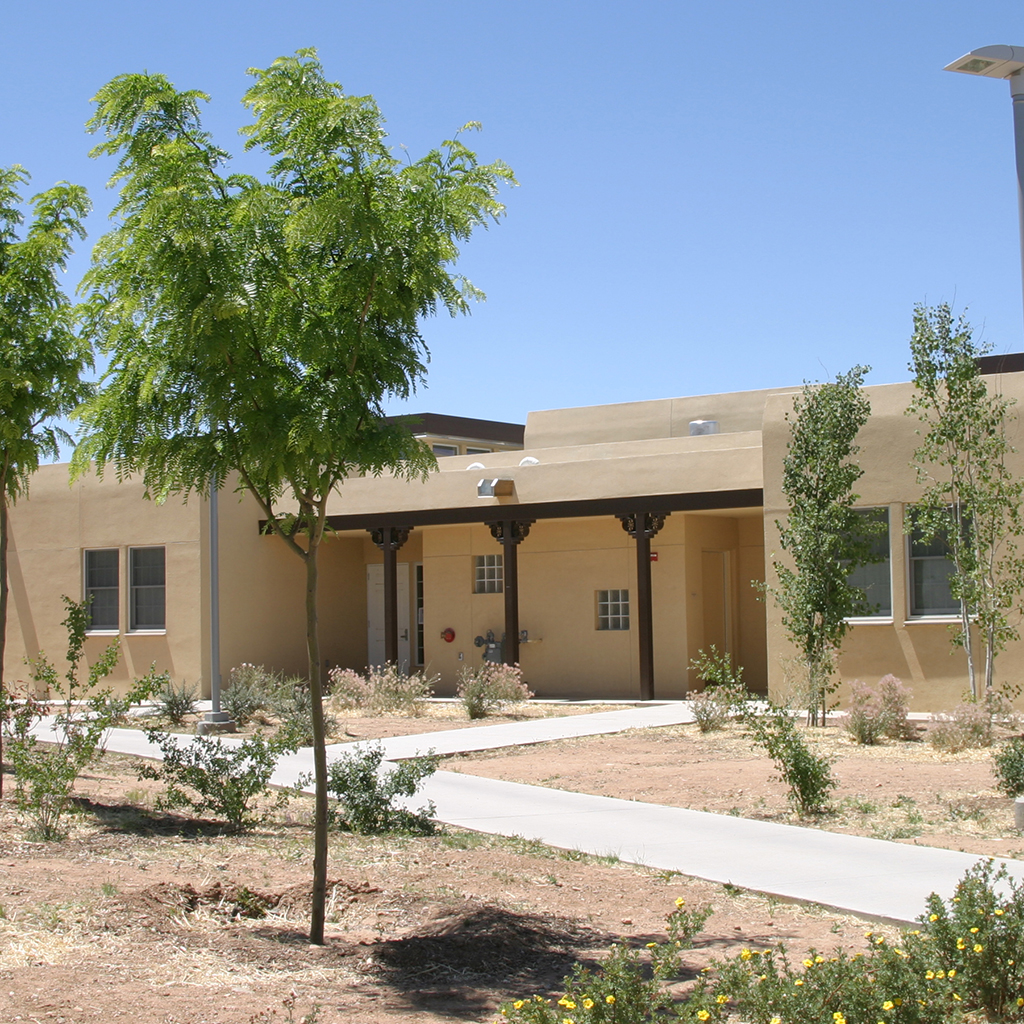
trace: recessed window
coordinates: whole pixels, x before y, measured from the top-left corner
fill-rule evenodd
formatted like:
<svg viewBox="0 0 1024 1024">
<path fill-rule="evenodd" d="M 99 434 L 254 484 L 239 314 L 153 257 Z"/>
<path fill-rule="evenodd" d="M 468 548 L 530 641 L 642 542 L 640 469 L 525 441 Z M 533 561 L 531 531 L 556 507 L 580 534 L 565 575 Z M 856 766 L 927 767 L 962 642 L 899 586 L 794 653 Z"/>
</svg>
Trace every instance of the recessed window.
<svg viewBox="0 0 1024 1024">
<path fill-rule="evenodd" d="M 161 547 L 129 548 L 130 576 L 130 630 L 164 630 L 166 625 L 165 608 L 165 548 Z"/>
<path fill-rule="evenodd" d="M 89 550 L 84 551 L 84 597 L 89 603 L 89 630 L 119 630 L 119 550 L 115 549 Z"/>
<path fill-rule="evenodd" d="M 629 630 L 629 593 L 627 589 L 599 590 L 597 596 L 597 630 Z"/>
<path fill-rule="evenodd" d="M 891 567 L 889 529 L 889 512 L 887 508 L 856 510 L 858 515 L 867 523 L 882 524 L 878 531 L 869 535 L 872 562 L 852 570 L 847 577 L 847 584 L 863 593 L 867 608 L 858 614 L 874 617 L 892 617 Z"/>
<path fill-rule="evenodd" d="M 910 614 L 916 616 L 941 615 L 955 615 L 960 613 L 960 602 L 951 594 L 950 579 L 954 571 L 948 543 L 943 535 L 938 535 L 930 540 L 925 540 L 923 532 L 915 525 L 909 539 L 910 561 Z"/>
<path fill-rule="evenodd" d="M 474 588 L 474 593 L 499 593 L 503 591 L 503 556 L 499 554 L 475 555 L 474 564 L 475 569 Z"/>
<path fill-rule="evenodd" d="M 438 444 L 432 444 L 432 452 L 438 457 L 458 456 L 459 452 L 458 447 L 454 445 Z"/>
<path fill-rule="evenodd" d="M 464 452 L 468 455 L 479 455 L 492 453 L 492 448 L 475 447 L 467 446 Z"/>
</svg>

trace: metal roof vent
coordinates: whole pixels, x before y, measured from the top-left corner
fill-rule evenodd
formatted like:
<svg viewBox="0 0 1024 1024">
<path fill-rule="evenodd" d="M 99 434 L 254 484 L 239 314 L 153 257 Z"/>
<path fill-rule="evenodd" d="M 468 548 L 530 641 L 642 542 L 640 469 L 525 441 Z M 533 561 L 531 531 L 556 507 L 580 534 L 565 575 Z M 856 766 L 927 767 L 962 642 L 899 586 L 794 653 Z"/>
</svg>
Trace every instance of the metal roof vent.
<svg viewBox="0 0 1024 1024">
<path fill-rule="evenodd" d="M 719 422 L 716 420 L 695 420 L 689 422 L 689 436 L 699 436 L 715 434 L 719 433 Z"/>
</svg>

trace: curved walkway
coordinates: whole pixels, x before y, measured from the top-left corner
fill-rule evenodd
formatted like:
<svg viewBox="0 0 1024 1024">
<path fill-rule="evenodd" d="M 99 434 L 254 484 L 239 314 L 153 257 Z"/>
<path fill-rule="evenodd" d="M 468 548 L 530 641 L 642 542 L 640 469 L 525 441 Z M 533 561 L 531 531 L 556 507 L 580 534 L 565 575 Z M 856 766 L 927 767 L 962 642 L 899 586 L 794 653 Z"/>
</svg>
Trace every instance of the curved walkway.
<svg viewBox="0 0 1024 1024">
<path fill-rule="evenodd" d="M 975 855 L 639 802 L 576 793 L 440 771 L 430 778 L 409 805 L 435 801 L 439 821 L 491 834 L 536 839 L 549 845 L 632 862 L 800 901 L 808 901 L 871 917 L 905 923 L 915 921 L 931 891 L 948 898 L 962 874 L 980 858 Z M 472 728 L 329 746 L 329 759 L 379 742 L 389 759 L 403 759 L 432 750 L 445 755 L 692 721 L 692 715 L 685 701 L 608 712 Z M 139 730 L 113 729 L 107 750 L 158 759 L 160 751 Z M 282 758 L 272 781 L 286 787 L 313 769 L 310 749 Z M 1007 861 L 1009 874 L 1024 883 L 1024 861 Z"/>
</svg>

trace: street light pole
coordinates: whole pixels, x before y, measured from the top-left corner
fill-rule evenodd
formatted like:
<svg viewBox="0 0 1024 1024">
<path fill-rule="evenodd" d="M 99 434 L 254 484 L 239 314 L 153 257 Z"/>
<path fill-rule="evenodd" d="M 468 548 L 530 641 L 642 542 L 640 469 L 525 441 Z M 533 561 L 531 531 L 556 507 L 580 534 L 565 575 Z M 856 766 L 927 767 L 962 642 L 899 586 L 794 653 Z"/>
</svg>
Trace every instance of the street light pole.
<svg viewBox="0 0 1024 1024">
<path fill-rule="evenodd" d="M 945 70 L 985 77 L 1006 79 L 1009 83 L 1013 110 L 1018 207 L 1019 238 L 1021 261 L 1022 301 L 1024 301 L 1024 73 L 1024 47 L 1017 46 L 995 45 L 974 50 L 946 66 Z"/>
</svg>

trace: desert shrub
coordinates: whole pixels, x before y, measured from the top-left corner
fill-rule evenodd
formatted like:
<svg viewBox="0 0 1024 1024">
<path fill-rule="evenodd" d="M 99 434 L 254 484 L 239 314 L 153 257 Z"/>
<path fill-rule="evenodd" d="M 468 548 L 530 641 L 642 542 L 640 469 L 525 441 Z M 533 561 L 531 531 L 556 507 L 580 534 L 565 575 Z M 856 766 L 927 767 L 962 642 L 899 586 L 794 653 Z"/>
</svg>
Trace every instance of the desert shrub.
<svg viewBox="0 0 1024 1024">
<path fill-rule="evenodd" d="M 742 686 L 743 667 L 733 664 L 731 655 L 726 652 L 720 652 L 713 643 L 707 650 L 699 649 L 697 658 L 691 660 L 690 669 L 695 672 L 707 688 L 719 686 Z"/>
<path fill-rule="evenodd" d="M 909 739 L 915 734 L 908 717 L 910 692 L 896 676 L 889 674 L 880 679 L 877 689 L 856 679 L 850 683 L 851 699 L 848 715 L 842 720 L 842 725 L 857 743 L 868 745 L 876 744 L 882 737 L 897 739 Z"/>
<path fill-rule="evenodd" d="M 221 708 L 240 726 L 245 726 L 261 712 L 271 708 L 278 696 L 281 687 L 282 679 L 280 675 L 262 666 L 257 666 L 247 662 L 230 669 L 228 684 L 221 693 Z"/>
<path fill-rule="evenodd" d="M 563 1024 L 567 1019 L 579 1024 L 634 1024 L 672 1019 L 678 1012 L 673 995 L 666 986 L 680 974 L 682 953 L 691 945 L 693 937 L 701 931 L 712 910 L 709 906 L 689 910 L 681 898 L 666 922 L 668 942 L 650 943 L 643 949 L 634 949 L 623 943 L 614 945 L 610 953 L 596 969 L 577 964 L 570 975 L 564 979 L 565 992 L 556 1002 L 539 996 L 506 1002 L 499 1012 L 512 1024 Z"/>
<path fill-rule="evenodd" d="M 398 832 L 426 835 L 435 832 L 433 817 L 436 809 L 431 801 L 414 811 L 395 805 L 400 797 L 414 797 L 421 781 L 436 772 L 441 757 L 431 754 L 382 769 L 384 753 L 380 744 L 359 751 L 344 754 L 328 767 L 328 791 L 337 803 L 330 817 L 334 824 L 349 831 L 362 834 Z"/>
<path fill-rule="evenodd" d="M 521 671 L 518 665 L 513 666 L 490 662 L 484 662 L 477 667 L 464 666 L 460 672 L 457 696 L 462 702 L 470 719 L 479 719 L 501 710 L 509 705 L 524 702 L 532 698 L 533 694 L 523 681 Z"/>
<path fill-rule="evenodd" d="M 313 742 L 312 709 L 312 696 L 307 679 L 292 678 L 283 680 L 282 688 L 274 702 L 272 709 L 279 719 L 281 729 L 289 733 L 299 746 L 311 746 Z M 325 711 L 323 716 L 325 733 L 329 735 L 336 730 L 338 723 L 336 718 Z"/>
<path fill-rule="evenodd" d="M 985 703 L 968 700 L 959 704 L 949 713 L 940 713 L 935 716 L 935 724 L 928 737 L 929 742 L 939 750 L 952 753 L 965 749 L 990 747 L 993 739 L 993 726 L 992 715 Z"/>
<path fill-rule="evenodd" d="M 43 652 L 31 665 L 30 676 L 39 689 L 58 696 L 57 712 L 51 717 L 55 739 L 41 744 L 30 730 L 43 706 L 31 701 L 12 711 L 13 733 L 9 754 L 16 781 L 16 803 L 31 821 L 31 834 L 48 842 L 64 837 L 63 817 L 69 805 L 72 789 L 81 771 L 102 753 L 105 733 L 125 715 L 127 707 L 148 697 L 167 682 L 167 677 L 152 670 L 142 679 L 135 681 L 125 696 L 115 698 L 110 688 L 99 686 L 114 669 L 120 657 L 119 645 L 115 641 L 90 665 L 83 664 L 86 632 L 89 619 L 87 601 L 75 602 L 64 596 L 67 615 L 62 623 L 68 635 L 67 670 L 63 680 Z"/>
<path fill-rule="evenodd" d="M 328 674 L 328 687 L 331 705 L 343 709 L 356 709 L 369 707 L 372 690 L 369 682 L 363 675 L 349 668 L 333 668 Z"/>
<path fill-rule="evenodd" d="M 197 709 L 198 691 L 196 686 L 187 684 L 184 680 L 177 688 L 169 678 L 167 682 L 156 695 L 157 705 L 157 714 L 173 725 L 183 725 L 188 716 L 196 713 Z"/>
<path fill-rule="evenodd" d="M 1014 737 L 1002 745 L 993 755 L 994 769 L 997 779 L 997 788 L 1008 797 L 1024 796 L 1024 737 Z"/>
<path fill-rule="evenodd" d="M 700 731 L 704 733 L 724 728 L 729 719 L 741 711 L 748 696 L 742 685 L 713 685 L 690 698 L 694 718 Z"/>
<path fill-rule="evenodd" d="M 181 737 L 156 730 L 147 730 L 147 738 L 158 745 L 162 754 L 162 762 L 144 764 L 137 770 L 138 778 L 158 780 L 166 784 L 165 793 L 155 802 L 158 809 L 187 808 L 199 815 L 210 813 L 227 821 L 232 828 L 242 830 L 252 827 L 263 818 L 254 811 L 254 802 L 269 791 L 269 784 L 280 755 L 298 749 L 294 739 L 283 732 L 269 739 L 260 734 L 249 737 L 240 743 L 229 743 L 217 737 L 197 736 L 183 742 Z M 279 804 L 288 797 L 283 791 L 278 798 Z"/>
<path fill-rule="evenodd" d="M 775 764 L 782 779 L 789 787 L 789 797 L 801 814 L 818 814 L 826 810 L 830 793 L 838 784 L 831 770 L 832 763 L 826 756 L 813 753 L 807 746 L 787 708 L 768 702 L 765 711 L 751 710 L 745 714 L 745 721 L 754 743 L 764 748 Z"/>
</svg>

